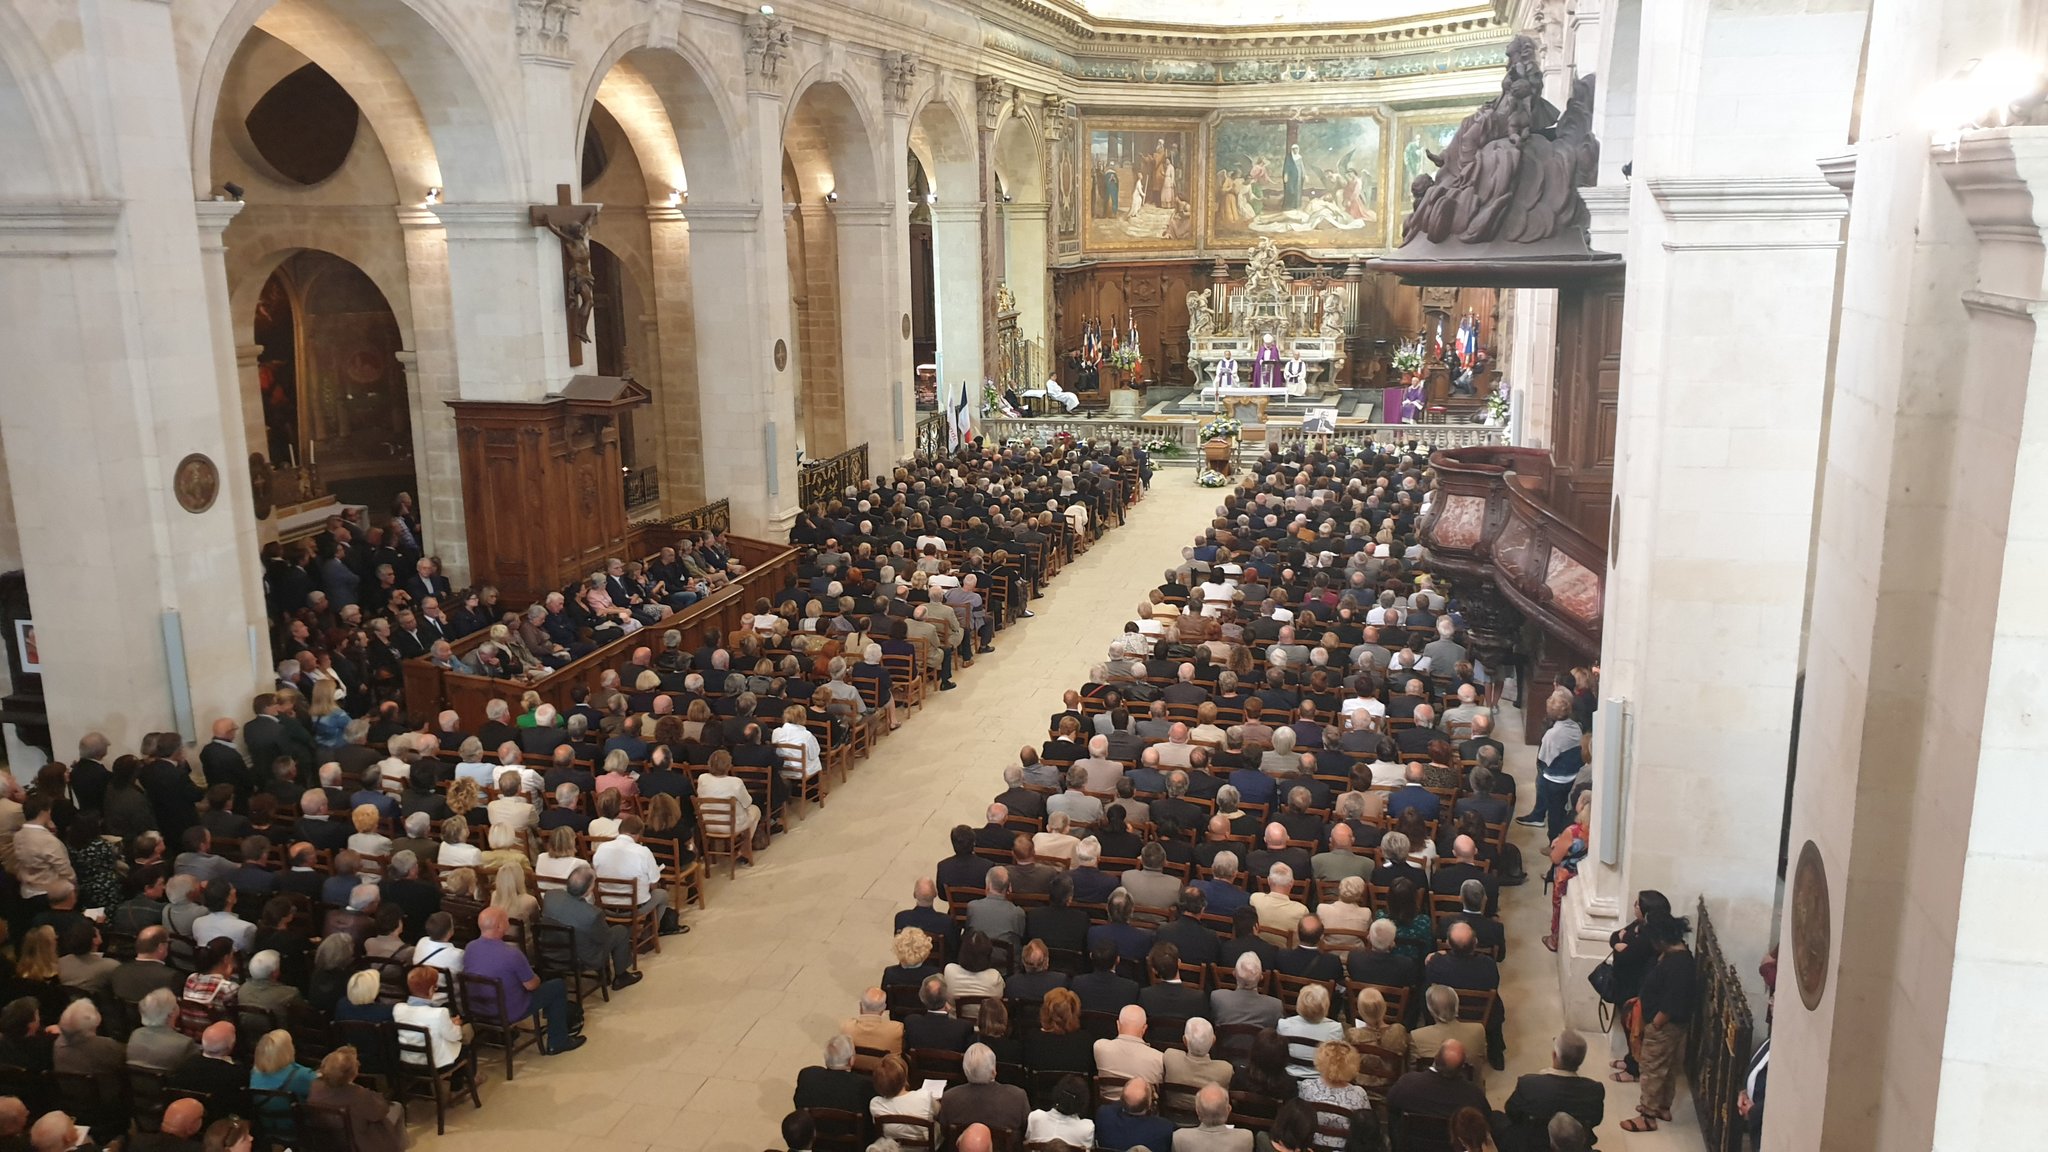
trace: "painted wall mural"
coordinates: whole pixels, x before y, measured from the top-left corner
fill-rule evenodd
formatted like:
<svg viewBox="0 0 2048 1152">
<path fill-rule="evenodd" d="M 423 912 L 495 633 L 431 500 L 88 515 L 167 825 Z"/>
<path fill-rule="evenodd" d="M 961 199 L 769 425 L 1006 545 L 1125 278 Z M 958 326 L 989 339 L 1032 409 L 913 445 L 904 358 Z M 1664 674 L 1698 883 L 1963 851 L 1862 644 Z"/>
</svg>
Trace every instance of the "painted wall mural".
<svg viewBox="0 0 2048 1152">
<path fill-rule="evenodd" d="M 1437 167 L 1428 157 L 1429 152 L 1440 155 L 1470 109 L 1449 109 L 1402 116 L 1396 128 L 1396 155 L 1388 197 L 1395 210 L 1390 214 L 1396 218 L 1389 243 L 1398 243 L 1415 202 L 1411 190 L 1418 176 L 1435 174 Z"/>
<path fill-rule="evenodd" d="M 1380 119 L 1373 114 L 1320 115 L 1311 110 L 1285 113 L 1222 116 L 1211 129 L 1208 238 L 1216 246 L 1248 245 L 1263 235 L 1303 246 L 1378 247 L 1385 237 L 1383 209 L 1384 133 Z"/>
<path fill-rule="evenodd" d="M 1188 120 L 1132 120 L 1084 121 L 1087 144 L 1085 246 L 1093 251 L 1184 250 L 1196 245 L 1196 216 L 1194 205 L 1200 202 L 1197 141 L 1200 127 Z"/>
</svg>

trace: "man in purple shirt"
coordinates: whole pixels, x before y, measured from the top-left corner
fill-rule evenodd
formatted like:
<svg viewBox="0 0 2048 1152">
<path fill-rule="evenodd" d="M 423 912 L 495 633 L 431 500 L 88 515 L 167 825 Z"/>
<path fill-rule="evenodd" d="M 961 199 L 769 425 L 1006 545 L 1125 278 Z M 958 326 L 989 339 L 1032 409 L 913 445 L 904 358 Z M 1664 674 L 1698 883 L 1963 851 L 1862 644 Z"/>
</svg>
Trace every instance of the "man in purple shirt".
<svg viewBox="0 0 2048 1152">
<path fill-rule="evenodd" d="M 496 981 L 504 1001 L 504 1015 L 509 1022 L 541 1014 L 546 1028 L 545 1054 L 553 1055 L 571 1051 L 585 1044 L 580 1013 L 569 1002 L 561 979 L 539 980 L 522 951 L 504 940 L 509 921 L 503 908 L 485 908 L 478 916 L 480 936 L 464 947 L 463 974 Z"/>
</svg>

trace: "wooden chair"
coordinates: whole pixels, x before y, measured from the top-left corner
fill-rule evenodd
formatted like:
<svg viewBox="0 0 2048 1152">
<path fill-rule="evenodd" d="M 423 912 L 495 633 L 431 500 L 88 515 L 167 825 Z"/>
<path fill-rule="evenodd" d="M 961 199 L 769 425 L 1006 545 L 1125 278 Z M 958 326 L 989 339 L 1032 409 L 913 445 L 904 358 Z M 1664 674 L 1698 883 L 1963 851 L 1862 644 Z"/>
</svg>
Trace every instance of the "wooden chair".
<svg viewBox="0 0 2048 1152">
<path fill-rule="evenodd" d="M 417 1025 L 398 1023 L 394 1025 L 399 1059 L 395 1079 L 396 1096 L 403 1103 L 414 1091 L 423 1088 L 432 1096 L 435 1105 L 437 1134 L 445 1136 L 445 1118 L 447 1103 L 453 1094 L 466 1090 L 475 1108 L 482 1108 L 478 1088 L 479 1071 L 477 1058 L 473 1048 L 465 1046 L 454 1062 L 445 1067 L 437 1067 L 434 1062 L 431 1037 L 426 1029 Z"/>
<path fill-rule="evenodd" d="M 737 800 L 727 798 L 710 798 L 693 795 L 692 802 L 698 826 L 698 839 L 704 863 L 711 868 L 721 861 L 727 863 L 729 879 L 735 877 L 739 860 L 743 857 L 751 862 L 754 854 L 752 834 L 739 828 Z"/>
<path fill-rule="evenodd" d="M 829 788 L 828 773 L 822 769 L 814 774 L 806 773 L 807 749 L 802 743 L 778 742 L 773 745 L 779 762 L 780 775 L 790 785 L 790 794 L 797 802 L 798 816 L 804 815 L 806 802 L 814 801 L 822 809 Z"/>
<path fill-rule="evenodd" d="M 1339 1147 L 1345 1147 L 1353 1125 L 1360 1122 L 1361 1112 L 1328 1103 L 1312 1103 L 1308 1106 L 1314 1111 L 1318 1146 L 1326 1146 L 1332 1142 Z M 1372 1122 L 1375 1129 L 1379 1126 L 1375 1116 Z"/>
<path fill-rule="evenodd" d="M 1394 1152 L 1447 1152 L 1450 1148 L 1449 1123 L 1447 1118 L 1411 1113 L 1399 1113 L 1393 1117 L 1391 1127 L 1391 1147 Z"/>
<path fill-rule="evenodd" d="M 1491 1019 L 1497 1006 L 1499 997 L 1498 991 L 1493 989 L 1482 990 L 1454 988 L 1458 1001 L 1458 1020 L 1469 1022 L 1486 1022 Z"/>
<path fill-rule="evenodd" d="M 893 1131 L 893 1137 L 904 1152 L 938 1152 L 939 1129 L 937 1123 L 931 1120 L 912 1116 L 891 1116 L 877 1123 L 878 1134 L 886 1128 Z M 912 1133 L 906 1136 L 903 1130 L 908 1130 Z"/>
<path fill-rule="evenodd" d="M 1120 1100 L 1129 1077 L 1099 1072 L 1094 1076 L 1094 1086 L 1097 1102 L 1105 1104 L 1114 1103 Z"/>
<path fill-rule="evenodd" d="M 918 670 L 916 656 L 909 654 L 885 655 L 882 663 L 890 672 L 894 694 L 905 706 L 907 710 L 920 710 L 924 701 L 927 683 Z"/>
<path fill-rule="evenodd" d="M 1349 1003 L 1355 1004 L 1359 993 L 1367 989 L 1377 990 L 1386 1005 L 1386 1020 L 1393 1022 L 1402 1022 L 1408 1019 L 1409 1004 L 1413 990 L 1406 986 L 1391 986 L 1348 980 L 1344 984 Z"/>
<path fill-rule="evenodd" d="M 314 1104 L 300 1099 L 292 1104 L 292 1122 L 297 1135 L 296 1152 L 358 1152 L 349 1115 L 343 1108 Z"/>
<path fill-rule="evenodd" d="M 805 1109 L 814 1123 L 815 1141 L 811 1147 L 819 1152 L 861 1152 L 867 1145 L 867 1116 L 859 1113 L 819 1107 Z"/>
<path fill-rule="evenodd" d="M 540 1023 L 532 1016 L 516 1019 L 509 1018 L 506 1010 L 505 991 L 497 980 L 466 972 L 458 976 L 457 989 L 461 1016 L 472 1028 L 474 1045 L 500 1047 L 504 1052 L 507 1082 L 515 1076 L 515 1056 L 519 1051 L 540 1045 L 542 1033 Z"/>
<path fill-rule="evenodd" d="M 607 923 L 624 927 L 628 930 L 631 949 L 636 954 L 650 950 L 657 954 L 661 952 L 659 914 L 652 906 L 640 900 L 638 882 L 630 878 L 606 877 L 596 876 L 592 895 L 593 903 L 604 913 Z"/>
<path fill-rule="evenodd" d="M 1235 1126 L 1257 1132 L 1269 1131 L 1277 1112 L 1277 1103 L 1268 1097 L 1244 1091 L 1230 1091 L 1231 1114 L 1229 1122 Z"/>
<path fill-rule="evenodd" d="M 1296 1010 L 1296 1002 L 1301 991 L 1311 985 L 1318 985 L 1328 990 L 1330 1002 L 1330 1012 L 1333 1018 L 1339 1014 L 1342 1001 L 1342 990 L 1338 981 L 1323 980 L 1294 976 L 1274 971 L 1268 975 L 1274 986 L 1275 993 L 1290 1014 Z"/>
<path fill-rule="evenodd" d="M 584 1005 L 587 985 L 592 985 L 604 1001 L 609 1001 L 609 987 L 614 975 L 609 970 L 609 962 L 597 969 L 586 968 L 579 960 L 574 927 L 538 919 L 531 927 L 529 954 L 536 974 L 544 978 L 560 978 L 579 1009 Z"/>
<path fill-rule="evenodd" d="M 920 1048 L 908 1050 L 905 1054 L 911 1069 L 911 1080 L 915 1083 L 934 1079 L 941 1080 L 949 1085 L 963 1083 L 967 1080 L 962 1066 L 963 1054 L 948 1050 Z"/>
<path fill-rule="evenodd" d="M 670 890 L 670 906 L 678 912 L 690 903 L 695 903 L 700 909 L 707 908 L 704 862 L 700 859 L 692 859 L 687 866 L 680 864 L 681 848 L 677 842 L 666 840 L 651 840 L 645 844 L 661 867 L 663 884 Z"/>
</svg>

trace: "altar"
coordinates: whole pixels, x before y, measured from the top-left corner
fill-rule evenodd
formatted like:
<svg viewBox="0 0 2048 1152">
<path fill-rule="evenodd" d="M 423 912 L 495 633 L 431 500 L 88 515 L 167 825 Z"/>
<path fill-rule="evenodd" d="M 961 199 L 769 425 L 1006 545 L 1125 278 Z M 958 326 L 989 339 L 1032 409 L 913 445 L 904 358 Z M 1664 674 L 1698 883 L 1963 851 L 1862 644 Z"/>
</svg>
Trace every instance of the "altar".
<svg viewBox="0 0 2048 1152">
<path fill-rule="evenodd" d="M 1336 391 L 1332 382 L 1343 361 L 1347 331 L 1345 294 L 1341 285 L 1324 277 L 1298 285 L 1290 276 L 1271 237 L 1262 237 L 1251 254 L 1244 282 L 1188 293 L 1189 335 L 1188 363 L 1196 376 L 1203 397 L 1217 401 L 1219 407 L 1245 399 L 1313 397 Z"/>
</svg>

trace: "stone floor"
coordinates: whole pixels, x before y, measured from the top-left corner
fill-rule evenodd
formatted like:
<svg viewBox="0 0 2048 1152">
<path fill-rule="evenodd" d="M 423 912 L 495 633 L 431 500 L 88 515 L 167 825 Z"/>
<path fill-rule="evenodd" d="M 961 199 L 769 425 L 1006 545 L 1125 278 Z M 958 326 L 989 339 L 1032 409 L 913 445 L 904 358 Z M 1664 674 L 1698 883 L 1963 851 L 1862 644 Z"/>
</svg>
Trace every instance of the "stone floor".
<svg viewBox="0 0 2048 1152">
<path fill-rule="evenodd" d="M 617 1151 L 755 1152 L 780 1146 L 778 1132 L 797 1070 L 819 1060 L 823 1044 L 887 962 L 892 913 L 908 905 L 913 882 L 948 851 L 946 833 L 955 823 L 976 822 L 1019 746 L 1038 742 L 1063 690 L 1079 684 L 1141 597 L 1208 516 L 1216 497 L 1183 473 L 1166 473 L 1122 528 L 1069 567 L 1034 607 L 1038 616 L 1001 633 L 995 654 L 984 658 L 855 769 L 850 781 L 732 881 L 721 872 L 710 884 L 710 909 L 690 914 L 693 931 L 642 962 L 648 980 L 591 1011 L 588 1046 L 562 1058 L 522 1054 L 510 1085 L 486 1053 L 482 1111 L 452 1105 L 447 1136 L 435 1139 L 427 1105 L 413 1105 L 414 1130 L 440 1152 L 563 1152 L 598 1137 Z M 1489 1080 L 1496 1107 L 1504 1100 L 1515 1075 L 1544 1067 L 1559 1016 L 1553 964 L 1541 945 L 1550 904 L 1534 880 L 1505 898 L 1511 953 L 1503 969 L 1510 1068 Z M 1680 1124 L 1652 1137 L 1629 1137 L 1616 1126 L 1634 1108 L 1635 1088 L 1609 1084 L 1609 1121 L 1599 1132 L 1601 1148 L 1648 1152 L 1698 1146 L 1682 1092 Z M 1510 748 L 1510 765 L 1526 792 L 1531 786 L 1533 748 Z M 1607 1038 L 1595 1035 L 1587 1072 L 1605 1076 Z M 1531 830 L 1517 827 L 1515 835 L 1532 861 L 1543 850 Z"/>
</svg>

